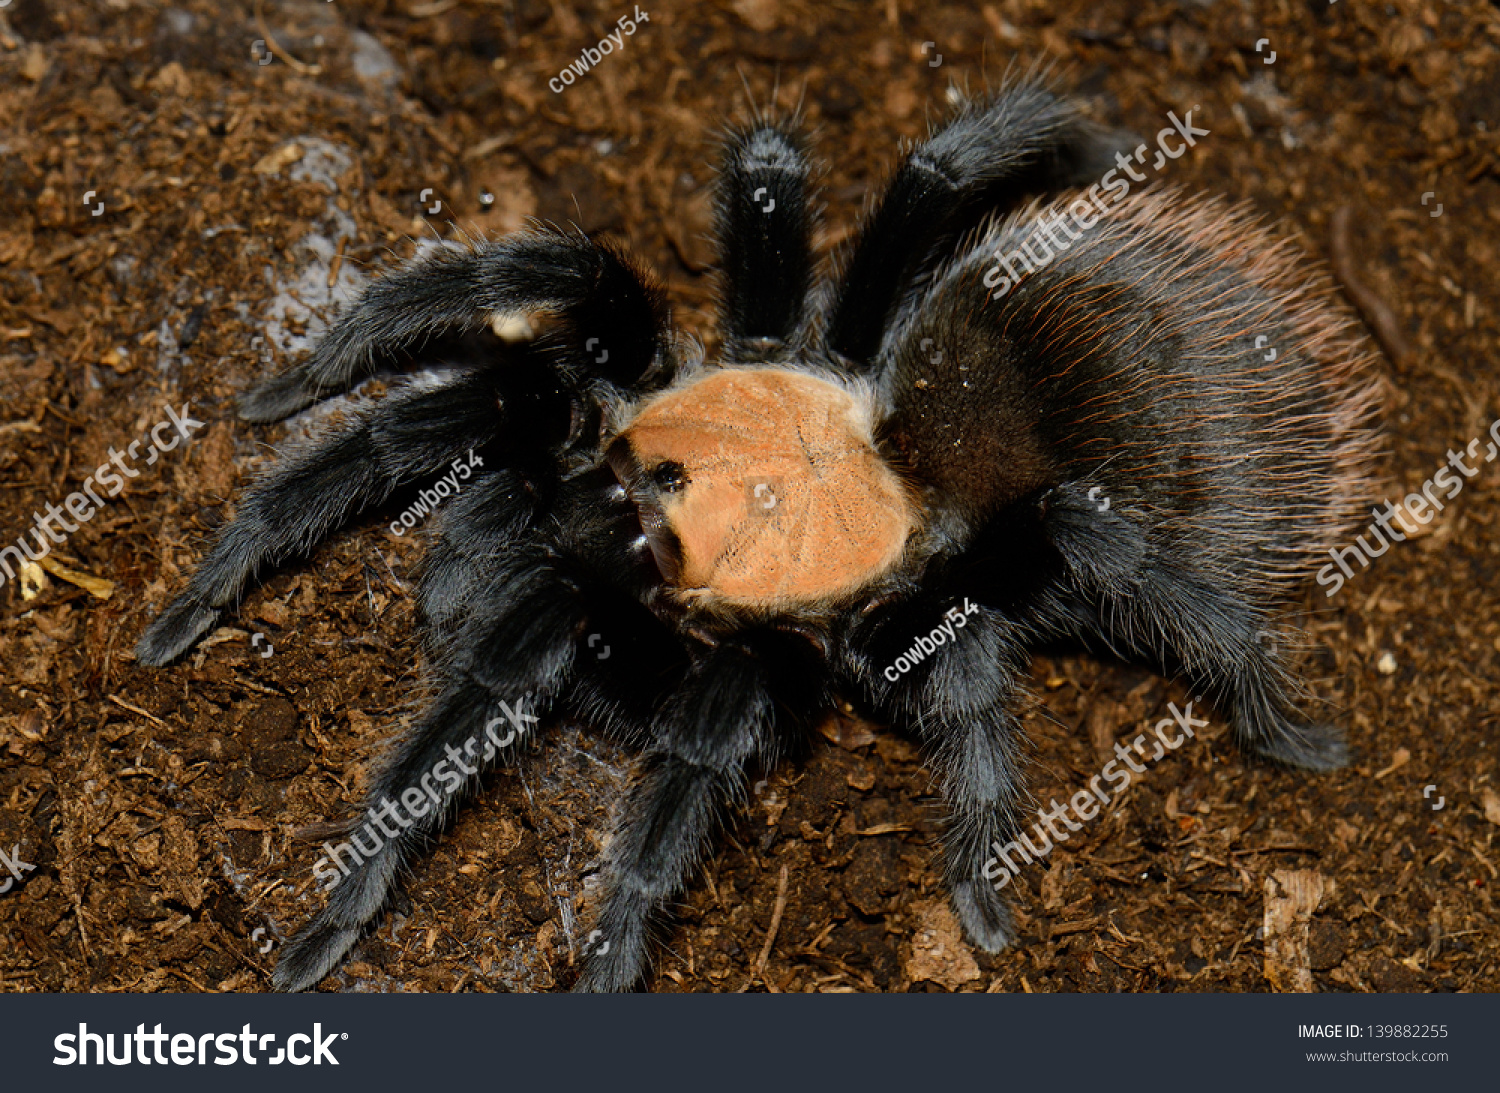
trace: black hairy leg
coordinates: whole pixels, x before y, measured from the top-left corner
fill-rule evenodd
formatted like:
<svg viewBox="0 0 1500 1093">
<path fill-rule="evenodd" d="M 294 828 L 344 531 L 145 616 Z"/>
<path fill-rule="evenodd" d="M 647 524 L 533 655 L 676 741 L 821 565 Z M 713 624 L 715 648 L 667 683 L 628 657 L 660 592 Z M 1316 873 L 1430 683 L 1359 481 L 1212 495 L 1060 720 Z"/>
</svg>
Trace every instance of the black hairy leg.
<svg viewBox="0 0 1500 1093">
<path fill-rule="evenodd" d="M 1258 638 L 1269 624 L 1264 614 L 1243 603 L 1231 592 L 1211 586 L 1196 574 L 1159 565 L 1147 571 L 1127 606 L 1104 613 L 1117 631 L 1122 620 L 1128 634 L 1153 633 L 1166 649 L 1165 663 L 1178 663 L 1198 694 L 1205 696 L 1228 720 L 1236 743 L 1244 750 L 1286 766 L 1318 771 L 1337 769 L 1347 763 L 1348 753 L 1343 734 L 1336 726 L 1309 724 L 1297 714 L 1292 677 L 1281 661 L 1281 654 Z"/>
<path fill-rule="evenodd" d="M 813 225 L 806 191 L 810 167 L 795 131 L 777 125 L 762 124 L 732 133 L 726 147 L 716 196 L 715 211 L 722 282 L 720 288 L 720 325 L 734 357 L 745 359 L 764 357 L 792 341 L 802 328 L 813 273 L 809 241 Z"/>
<path fill-rule="evenodd" d="M 324 907 L 282 950 L 271 980 L 278 990 L 299 991 L 311 987 L 332 971 L 363 936 L 376 926 L 390 904 L 400 870 L 428 846 L 445 827 L 478 774 L 516 747 L 524 737 L 505 717 L 491 729 L 507 747 L 498 750 L 485 731 L 499 711 L 493 695 L 483 686 L 470 683 L 447 687 L 402 742 L 368 794 L 361 813 L 349 822 L 348 829 L 355 832 L 325 870 L 346 867 L 349 871 L 334 887 Z M 430 773 L 439 763 L 449 762 L 444 778 L 461 776 L 464 764 L 473 770 L 460 789 L 451 792 Z M 397 826 L 397 832 L 390 835 L 376 814 L 389 803 L 395 807 L 383 814 Z M 419 789 L 425 796 L 402 807 L 401 796 L 409 788 Z M 465 754 L 464 747 L 476 740 L 491 752 L 489 760 L 477 744 Z M 438 803 L 422 788 L 425 776 L 428 789 L 439 793 Z M 518 718 L 537 715 L 513 705 Z M 460 757 L 452 760 L 448 747 Z"/>
<path fill-rule="evenodd" d="M 363 814 L 370 817 L 388 801 L 399 804 L 409 791 L 429 791 L 437 779 L 461 778 L 461 788 L 443 790 L 439 804 L 418 817 L 414 809 L 404 812 L 396 834 L 379 841 L 366 825 L 365 837 L 382 844 L 337 882 L 324 909 L 284 948 L 273 979 L 279 989 L 296 991 L 312 986 L 341 961 L 349 949 L 376 924 L 388 906 L 399 869 L 432 840 L 485 769 L 513 753 L 550 709 L 570 672 L 577 652 L 576 636 L 587 616 L 580 588 L 557 571 L 546 552 L 528 547 L 514 550 L 486 594 L 490 602 L 465 623 L 463 636 L 444 672 L 448 678 L 438 696 L 384 764 L 367 794 Z M 433 774 L 446 761 L 450 774 Z"/>
<path fill-rule="evenodd" d="M 1024 790 L 1020 766 L 1021 727 L 1016 714 L 1029 657 L 1013 619 L 938 585 L 929 592 L 874 609 L 848 632 L 844 654 L 845 667 L 867 699 L 886 721 L 913 729 L 940 778 L 946 810 L 942 835 L 943 873 L 955 912 L 970 941 L 986 951 L 997 952 L 1015 939 L 1007 904 L 983 874 L 993 843 L 1012 839 Z M 914 636 L 942 630 L 945 636 L 940 649 L 902 670 L 898 659 L 912 647 Z"/>
<path fill-rule="evenodd" d="M 1022 789 L 1019 761 L 1020 724 L 1015 712 L 1026 658 L 1001 617 L 982 609 L 972 615 L 946 656 L 934 660 L 922 683 L 916 726 L 940 774 L 948 813 L 942 836 L 944 874 L 956 916 L 971 941 L 987 952 L 998 952 L 1015 938 L 1007 904 L 984 875 L 984 864 L 996 842 L 1005 843 L 1014 838 Z"/>
<path fill-rule="evenodd" d="M 1275 649 L 1258 639 L 1270 624 L 1264 612 L 1253 609 L 1232 589 L 1216 587 L 1200 575 L 1160 559 L 1134 572 L 1131 579 L 1076 598 L 1062 594 L 1043 614 L 1047 631 L 1075 635 L 1089 645 L 1099 641 L 1118 656 L 1142 659 L 1189 681 L 1197 703 L 1206 701 L 1228 721 L 1234 740 L 1242 750 L 1286 766 L 1318 771 L 1333 770 L 1346 764 L 1348 755 L 1342 731 L 1333 726 L 1309 724 L 1298 715 L 1293 678 Z M 1111 580 L 1120 574 L 1106 563 L 1100 568 Z M 1083 541 L 1098 543 L 1100 537 L 1093 533 Z M 1201 706 L 1192 716 L 1206 717 Z M 1099 557 L 1112 558 L 1106 548 Z"/>
<path fill-rule="evenodd" d="M 215 625 L 221 610 L 234 601 L 261 568 L 308 550 L 357 513 L 388 498 L 399 486 L 438 475 L 471 450 L 488 446 L 505 423 L 490 376 L 476 373 L 437 388 L 399 393 L 282 459 L 249 490 L 233 520 L 219 531 L 209 554 L 186 587 L 137 642 L 136 659 L 145 665 L 160 665 L 172 660 Z"/>
<path fill-rule="evenodd" d="M 1086 639 L 1100 638 L 1117 654 L 1143 657 L 1170 672 L 1180 669 L 1200 694 L 1228 719 L 1236 743 L 1247 752 L 1290 766 L 1315 770 L 1335 769 L 1348 761 L 1342 735 L 1335 727 L 1306 724 L 1296 713 L 1293 682 L 1276 649 L 1258 640 L 1270 622 L 1233 588 L 1216 586 L 1204 572 L 1152 555 L 1144 531 L 1118 509 L 1101 511 L 1081 484 L 1068 483 L 1048 491 L 1040 506 L 1049 541 L 1058 549 L 1072 582 L 1047 604 L 1056 629 Z"/>
<path fill-rule="evenodd" d="M 825 337 L 828 348 L 854 362 L 873 362 L 902 304 L 927 268 L 948 257 L 957 241 L 987 215 L 1007 212 L 1029 197 L 1054 192 L 1094 178 L 1109 167 L 1117 139 L 1086 120 L 1072 103 L 1055 95 L 1040 81 L 1026 80 L 981 105 L 969 107 L 905 157 L 861 231 L 839 285 Z"/>
<path fill-rule="evenodd" d="M 776 734 L 786 733 L 785 710 L 798 718 L 822 705 L 821 672 L 801 636 L 751 631 L 728 643 L 703 651 L 677 689 L 664 701 L 636 782 L 625 803 L 621 822 L 608 851 L 603 879 L 604 901 L 589 939 L 583 973 L 574 989 L 581 991 L 626 991 L 642 978 L 650 959 L 649 932 L 654 918 L 682 887 L 717 827 L 726 801 L 744 798 L 745 767 L 751 762 L 774 765 Z"/>
<path fill-rule="evenodd" d="M 459 495 L 444 505 L 435 523 L 433 547 L 424 558 L 416 596 L 423 619 L 439 632 L 447 632 L 474 607 L 485 585 L 491 581 L 506 549 L 529 530 L 539 514 L 545 511 L 555 490 L 554 476 L 528 476 L 517 468 L 503 467 L 475 478 Z"/>
<path fill-rule="evenodd" d="M 660 347 L 666 312 L 659 291 L 642 277 L 621 254 L 606 244 L 556 231 L 534 231 L 468 249 L 447 248 L 390 273 L 369 285 L 306 359 L 242 397 L 240 415 L 249 421 L 277 421 L 324 397 L 344 391 L 389 362 L 419 353 L 432 341 L 482 329 L 495 315 L 542 310 L 562 312 L 569 329 L 567 349 L 603 379 L 618 384 L 634 384 L 653 362 Z"/>
</svg>

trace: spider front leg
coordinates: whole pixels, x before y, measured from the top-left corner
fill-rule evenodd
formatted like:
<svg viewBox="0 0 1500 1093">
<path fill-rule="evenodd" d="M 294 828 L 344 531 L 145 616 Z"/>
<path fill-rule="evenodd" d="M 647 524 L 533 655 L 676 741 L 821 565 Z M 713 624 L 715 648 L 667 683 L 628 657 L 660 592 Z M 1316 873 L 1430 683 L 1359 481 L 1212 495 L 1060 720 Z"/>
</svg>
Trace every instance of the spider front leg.
<svg viewBox="0 0 1500 1093">
<path fill-rule="evenodd" d="M 573 669 L 578 633 L 588 615 L 579 589 L 555 577 L 541 551 L 519 550 L 507 557 L 507 568 L 490 588 L 487 609 L 481 608 L 452 645 L 456 652 L 443 690 L 382 768 L 366 798 L 363 840 L 354 843 L 356 863 L 335 886 L 325 907 L 284 949 L 272 980 L 279 990 L 296 991 L 310 987 L 331 971 L 385 911 L 399 869 L 435 837 L 482 772 L 529 737 L 531 726 L 548 712 Z M 393 834 L 377 816 L 398 826 Z M 345 869 L 342 853 L 334 866 Z"/>
<path fill-rule="evenodd" d="M 1020 694 L 1024 652 L 995 614 L 979 610 L 950 654 L 936 660 L 923 686 L 918 732 L 933 750 L 949 812 L 942 838 L 945 880 L 956 916 L 971 942 L 987 952 L 998 952 L 1014 939 L 1015 931 L 1006 900 L 992 880 L 987 864 L 997 846 L 1012 842 L 1019 828 L 1019 801 L 1023 793 L 1018 748 L 1023 732 L 1014 711 Z"/>
<path fill-rule="evenodd" d="M 521 698 L 499 699 L 488 689 L 469 682 L 447 687 L 384 768 L 363 804 L 363 824 L 338 846 L 323 845 L 331 852 L 314 869 L 321 881 L 343 872 L 323 909 L 283 948 L 271 980 L 278 990 L 294 992 L 310 988 L 335 969 L 349 951 L 383 916 L 399 871 L 439 835 L 480 773 L 528 739 L 528 727 L 547 711 L 527 706 Z"/>
<path fill-rule="evenodd" d="M 507 424 L 491 377 L 480 373 L 436 389 L 394 395 L 349 425 L 322 436 L 276 464 L 246 495 L 235 518 L 218 532 L 212 549 L 183 592 L 157 618 L 137 643 L 136 660 L 157 667 L 175 658 L 216 624 L 220 610 L 236 599 L 260 568 L 310 548 L 359 511 L 385 500 L 398 486 L 438 476 L 472 449 L 487 447 Z M 558 409 L 565 417 L 566 401 Z"/>
<path fill-rule="evenodd" d="M 492 583 L 505 549 L 517 541 L 546 507 L 555 471 L 532 475 L 517 467 L 504 467 L 482 476 L 442 508 L 422 561 L 417 597 L 421 618 L 440 642 L 484 597 L 484 588 Z"/>
<path fill-rule="evenodd" d="M 770 123 L 734 133 L 726 148 L 716 196 L 716 225 L 722 274 L 720 327 L 735 357 L 754 358 L 776 350 L 797 338 L 805 319 L 806 299 L 813 275 L 809 240 L 813 217 L 805 194 L 810 168 L 797 135 L 788 128 Z"/>
<path fill-rule="evenodd" d="M 277 421 L 374 373 L 382 364 L 416 352 L 433 339 L 478 331 L 499 314 L 544 310 L 560 311 L 568 322 L 567 350 L 582 361 L 587 354 L 589 372 L 617 385 L 633 384 L 644 374 L 663 345 L 666 310 L 660 293 L 615 249 L 587 238 L 553 231 L 521 233 L 468 250 L 445 249 L 372 282 L 304 361 L 260 385 L 241 399 L 241 416 L 250 421 Z"/>
<path fill-rule="evenodd" d="M 713 834 L 725 801 L 743 796 L 745 765 L 755 758 L 769 766 L 774 760 L 773 701 L 797 711 L 815 708 L 822 690 L 807 682 L 820 676 L 799 639 L 763 634 L 742 645 L 721 645 L 704 654 L 663 707 L 639 777 L 626 802 L 622 821 L 608 851 L 603 879 L 605 899 L 586 948 L 584 971 L 574 990 L 589 992 L 626 991 L 638 983 L 649 965 L 651 920 L 681 887 Z"/>
</svg>

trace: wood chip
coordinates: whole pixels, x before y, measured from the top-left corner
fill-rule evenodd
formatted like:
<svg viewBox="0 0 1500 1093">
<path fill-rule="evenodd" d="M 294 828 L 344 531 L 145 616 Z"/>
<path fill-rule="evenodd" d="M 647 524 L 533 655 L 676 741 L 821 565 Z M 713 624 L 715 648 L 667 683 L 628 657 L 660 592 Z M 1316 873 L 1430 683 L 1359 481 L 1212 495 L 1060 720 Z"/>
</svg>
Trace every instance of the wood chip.
<svg viewBox="0 0 1500 1093">
<path fill-rule="evenodd" d="M 304 153 L 303 147 L 294 140 L 280 146 L 260 159 L 251 170 L 258 175 L 269 175 L 276 174 L 300 160 Z"/>
<path fill-rule="evenodd" d="M 1405 766 L 1411 759 L 1410 750 L 1400 746 L 1395 752 L 1389 766 L 1378 772 L 1374 776 L 1377 780 L 1382 779 Z"/>
<path fill-rule="evenodd" d="M 1334 212 L 1331 222 L 1330 256 L 1337 278 L 1393 364 L 1399 369 L 1405 368 L 1414 355 L 1403 333 L 1400 320 L 1394 311 L 1374 290 L 1367 286 L 1357 273 L 1358 265 L 1350 242 L 1351 208 L 1342 206 Z"/>
<path fill-rule="evenodd" d="M 1493 824 L 1500 825 L 1500 794 L 1493 789 L 1487 787 L 1483 790 L 1482 797 L 1484 812 L 1486 819 Z"/>
<path fill-rule="evenodd" d="M 146 718 L 155 724 L 165 728 L 170 728 L 167 722 L 139 707 L 126 702 L 122 699 L 115 695 L 109 695 L 107 699 L 121 708 Z"/>
<path fill-rule="evenodd" d="M 1333 882 L 1314 870 L 1278 870 L 1265 880 L 1264 940 L 1265 944 L 1264 975 L 1275 991 L 1307 994 L 1314 990 L 1308 943 L 1310 919 L 1325 895 L 1333 892 Z"/>
<path fill-rule="evenodd" d="M 758 980 L 763 981 L 771 993 L 781 993 L 771 981 L 764 979 L 765 969 L 777 935 L 786 906 L 788 893 L 789 873 L 787 864 L 782 864 L 779 872 L 777 896 L 765 941 L 757 959 L 755 970 L 751 982 Z"/>
<path fill-rule="evenodd" d="M 49 554 L 38 560 L 40 566 L 57 578 L 84 589 L 98 599 L 108 600 L 116 587 L 113 582 L 72 569 L 62 564 Z"/>
<path fill-rule="evenodd" d="M 853 832 L 857 836 L 877 836 L 914 830 L 910 825 L 898 823 L 883 823 Z"/>
<path fill-rule="evenodd" d="M 27 559 L 21 562 L 20 569 L 21 590 L 23 601 L 29 601 L 36 598 L 48 587 L 49 582 L 43 569 L 31 560 Z"/>
</svg>

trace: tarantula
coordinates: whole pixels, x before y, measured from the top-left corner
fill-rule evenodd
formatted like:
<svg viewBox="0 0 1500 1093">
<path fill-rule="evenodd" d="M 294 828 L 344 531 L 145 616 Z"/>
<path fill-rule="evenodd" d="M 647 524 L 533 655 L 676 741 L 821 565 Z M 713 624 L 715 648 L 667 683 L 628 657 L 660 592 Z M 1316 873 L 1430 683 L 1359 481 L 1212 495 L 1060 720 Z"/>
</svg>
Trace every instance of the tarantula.
<svg viewBox="0 0 1500 1093">
<path fill-rule="evenodd" d="M 367 815 L 395 807 L 401 828 L 337 882 L 325 907 L 284 949 L 273 978 L 279 989 L 307 989 L 335 967 L 389 906 L 398 872 L 451 818 L 457 794 L 416 811 L 435 764 L 467 753 L 447 774 L 469 792 L 485 766 L 514 757 L 517 732 L 472 751 L 496 706 L 528 695 L 541 716 L 570 716 L 636 743 L 643 755 L 603 866 L 603 900 L 578 989 L 631 989 L 649 967 L 648 930 L 708 846 L 724 804 L 743 797 L 748 766 L 768 766 L 840 694 L 918 736 L 938 769 L 951 818 L 943 834 L 943 871 L 959 921 L 975 946 L 996 952 L 1015 937 L 1006 903 L 982 869 L 989 849 L 1014 837 L 1021 803 L 1019 709 L 1032 646 L 1062 637 L 1159 664 L 1207 696 L 1248 752 L 1315 771 L 1344 762 L 1341 733 L 1297 718 L 1289 669 L 1257 636 L 1319 551 L 1338 539 L 1367 491 L 1372 442 L 1370 361 L 1323 282 L 1296 272 L 1297 254 L 1238 211 L 1162 189 L 1139 192 L 1004 293 L 991 295 L 984 267 L 1031 235 L 1047 198 L 1059 209 L 1112 166 L 1116 139 L 1047 87 L 1027 79 L 961 111 L 906 155 L 831 284 L 821 285 L 811 250 L 810 162 L 794 124 L 762 116 L 728 135 L 716 196 L 723 355 L 711 363 L 680 348 L 659 290 L 610 243 L 546 228 L 422 258 L 374 282 L 305 360 L 242 399 L 243 418 L 271 423 L 401 361 L 461 360 L 456 379 L 402 389 L 278 463 L 250 491 L 188 586 L 139 640 L 138 661 L 161 666 L 205 634 L 261 567 L 307 549 L 348 518 L 442 472 L 465 452 L 482 452 L 485 470 L 443 509 L 418 594 L 437 679 L 436 696 L 372 781 Z M 555 326 L 520 348 L 456 349 L 502 315 L 551 312 Z M 902 674 L 891 665 L 960 602 L 967 605 L 963 632 Z M 1269 363 L 1256 334 L 1280 349 Z"/>
</svg>

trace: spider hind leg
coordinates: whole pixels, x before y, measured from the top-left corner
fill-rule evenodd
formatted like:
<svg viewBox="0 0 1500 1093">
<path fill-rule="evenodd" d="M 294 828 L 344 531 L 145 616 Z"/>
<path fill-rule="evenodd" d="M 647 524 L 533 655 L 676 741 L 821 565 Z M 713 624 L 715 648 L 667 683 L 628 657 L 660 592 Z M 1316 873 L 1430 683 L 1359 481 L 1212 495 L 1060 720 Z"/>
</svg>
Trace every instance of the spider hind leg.
<svg viewBox="0 0 1500 1093">
<path fill-rule="evenodd" d="M 1145 570 L 1127 604 L 1115 604 L 1100 614 L 1110 625 L 1114 640 L 1178 666 L 1194 688 L 1228 718 L 1235 743 L 1245 751 L 1281 765 L 1316 771 L 1334 770 L 1346 764 L 1349 756 L 1343 731 L 1336 726 L 1307 723 L 1296 712 L 1297 687 L 1280 654 L 1257 639 L 1266 624 L 1263 616 L 1242 603 L 1233 592 L 1208 586 L 1172 566 L 1159 565 Z"/>
</svg>

